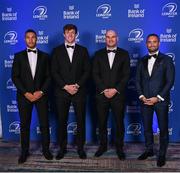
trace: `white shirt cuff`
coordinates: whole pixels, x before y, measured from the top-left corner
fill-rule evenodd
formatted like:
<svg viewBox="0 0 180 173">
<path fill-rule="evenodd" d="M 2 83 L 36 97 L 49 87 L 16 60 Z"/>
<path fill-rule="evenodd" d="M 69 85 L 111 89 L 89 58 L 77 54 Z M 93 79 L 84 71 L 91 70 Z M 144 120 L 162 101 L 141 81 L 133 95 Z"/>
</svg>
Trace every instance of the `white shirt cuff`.
<svg viewBox="0 0 180 173">
<path fill-rule="evenodd" d="M 140 95 L 139 98 L 140 100 L 143 96 L 144 98 L 144 95 Z"/>
<path fill-rule="evenodd" d="M 162 101 L 164 101 L 164 97 L 163 99 L 160 95 L 156 95 L 158 96 L 156 97 Z"/>
</svg>

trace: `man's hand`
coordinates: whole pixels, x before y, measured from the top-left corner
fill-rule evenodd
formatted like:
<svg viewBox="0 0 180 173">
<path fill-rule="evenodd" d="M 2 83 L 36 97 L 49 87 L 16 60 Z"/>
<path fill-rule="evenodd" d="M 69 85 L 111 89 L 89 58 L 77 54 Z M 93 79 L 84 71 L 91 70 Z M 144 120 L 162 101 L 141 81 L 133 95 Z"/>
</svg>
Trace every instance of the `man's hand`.
<svg viewBox="0 0 180 173">
<path fill-rule="evenodd" d="M 28 92 L 27 91 L 24 95 L 26 98 L 27 99 L 31 102 L 35 101 L 35 98 L 33 94 Z"/>
<path fill-rule="evenodd" d="M 35 100 L 34 101 L 38 100 L 39 99 L 43 96 L 43 93 L 40 91 L 35 91 L 33 94 Z"/>
<path fill-rule="evenodd" d="M 77 93 L 78 91 L 78 89 L 77 84 L 73 84 L 71 85 L 65 85 L 64 88 L 69 94 L 73 95 Z"/>
<path fill-rule="evenodd" d="M 156 97 L 152 97 L 145 100 L 147 101 L 143 104 L 148 105 L 153 105 L 159 102 L 159 99 Z"/>
<path fill-rule="evenodd" d="M 117 92 L 118 91 L 114 88 L 109 88 L 111 89 L 105 89 L 103 93 L 104 93 L 104 95 L 108 98 L 112 98 Z"/>
</svg>

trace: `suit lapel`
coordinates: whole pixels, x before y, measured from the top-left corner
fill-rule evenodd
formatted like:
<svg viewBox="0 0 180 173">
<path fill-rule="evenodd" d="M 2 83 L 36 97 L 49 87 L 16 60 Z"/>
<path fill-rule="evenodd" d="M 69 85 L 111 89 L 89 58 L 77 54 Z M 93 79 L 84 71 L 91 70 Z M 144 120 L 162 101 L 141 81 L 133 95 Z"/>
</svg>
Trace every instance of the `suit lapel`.
<svg viewBox="0 0 180 173">
<path fill-rule="evenodd" d="M 109 71 L 110 69 L 110 68 L 108 56 L 106 49 L 106 47 L 103 52 L 103 58 L 105 66 L 105 68 L 106 66 Z"/>
<path fill-rule="evenodd" d="M 34 79 L 35 79 L 38 73 L 40 65 L 41 57 L 42 55 L 40 51 L 38 49 L 37 54 L 37 61 L 35 74 Z"/>
<path fill-rule="evenodd" d="M 33 79 L 30 66 L 28 57 L 26 49 L 23 53 L 23 57 L 24 57 L 25 64 L 27 67 L 27 71 L 29 74 L 30 78 L 31 76 L 32 81 Z"/>
<path fill-rule="evenodd" d="M 63 47 L 62 51 L 63 50 L 64 59 L 66 63 L 67 64 L 71 64 L 69 56 L 67 50 L 65 46 L 65 45 L 64 43 Z"/>
<path fill-rule="evenodd" d="M 143 61 L 145 72 L 145 73 L 149 78 L 150 76 L 148 70 L 148 55 L 146 55 L 144 60 Z"/>
</svg>

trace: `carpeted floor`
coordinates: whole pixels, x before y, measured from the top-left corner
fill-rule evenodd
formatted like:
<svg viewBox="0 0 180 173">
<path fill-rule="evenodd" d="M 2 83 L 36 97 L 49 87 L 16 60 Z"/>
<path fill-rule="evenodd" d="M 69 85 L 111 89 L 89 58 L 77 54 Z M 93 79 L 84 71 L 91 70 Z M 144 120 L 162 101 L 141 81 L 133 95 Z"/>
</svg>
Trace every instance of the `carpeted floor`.
<svg viewBox="0 0 180 173">
<path fill-rule="evenodd" d="M 98 146 L 91 146 L 89 145 L 85 147 L 88 157 L 86 160 L 79 159 L 76 150 L 76 148 L 72 146 L 68 146 L 68 152 L 65 157 L 61 160 L 55 160 L 49 161 L 45 160 L 41 153 L 41 148 L 38 142 L 31 142 L 30 155 L 26 163 L 20 165 L 17 163 L 19 152 L 19 142 L 7 142 L 0 139 L 0 172 L 4 171 L 15 172 L 21 171 L 24 172 L 32 172 L 36 171 L 45 172 L 67 172 L 65 171 L 78 172 L 80 171 L 85 172 L 103 172 L 101 171 L 108 172 L 180 172 L 180 143 L 175 144 L 175 143 L 169 145 L 167 156 L 167 160 L 166 165 L 159 169 L 156 165 L 156 156 L 150 158 L 144 161 L 138 161 L 137 158 L 142 152 L 144 147 L 141 143 L 134 144 L 134 143 L 125 143 L 126 160 L 122 161 L 118 160 L 115 151 L 113 147 L 109 147 L 109 149 L 104 155 L 99 158 L 96 158 L 93 156 Z M 58 149 L 55 144 L 51 144 L 51 150 L 54 156 L 56 154 Z"/>
</svg>

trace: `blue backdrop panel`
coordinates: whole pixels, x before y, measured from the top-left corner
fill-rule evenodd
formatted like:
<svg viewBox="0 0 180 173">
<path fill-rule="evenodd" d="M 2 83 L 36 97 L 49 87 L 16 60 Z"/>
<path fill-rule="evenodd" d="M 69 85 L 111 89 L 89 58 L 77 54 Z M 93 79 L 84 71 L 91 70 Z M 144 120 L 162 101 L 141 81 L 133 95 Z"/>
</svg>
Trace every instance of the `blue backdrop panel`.
<svg viewBox="0 0 180 173">
<path fill-rule="evenodd" d="M 180 66 L 178 46 L 180 45 L 179 34 L 180 29 L 179 6 L 179 0 L 167 0 L 161 1 L 153 0 L 149 1 L 143 0 L 123 0 L 119 1 L 101 0 L 93 0 L 89 1 L 79 0 L 55 0 L 51 1 L 45 0 L 41 1 L 29 0 L 25 1 L 13 0 L 2 0 L 0 4 L 0 22 L 1 26 L 0 39 L 1 37 L 0 48 L 1 52 L 0 57 L 0 87 L 1 93 L 0 97 L 3 131 L 3 138 L 9 140 L 18 140 L 20 128 L 19 123 L 19 118 L 16 99 L 16 89 L 11 80 L 11 69 L 14 56 L 14 53 L 25 48 L 24 39 L 24 33 L 28 28 L 32 28 L 37 31 L 38 39 L 38 48 L 51 54 L 52 48 L 63 42 L 63 33 L 62 28 L 64 24 L 71 23 L 77 25 L 79 31 L 76 40 L 79 43 L 87 47 L 92 57 L 95 51 L 105 46 L 105 32 L 109 29 L 113 29 L 117 31 L 119 35 L 119 46 L 129 51 L 131 59 L 131 76 L 128 84 L 127 93 L 127 103 L 125 119 L 125 141 L 143 141 L 143 129 L 140 112 L 139 102 L 137 96 L 135 85 L 135 72 L 138 59 L 147 53 L 145 42 L 146 36 L 150 33 L 156 33 L 160 35 L 161 42 L 161 46 L 160 50 L 173 58 L 176 67 Z M 169 107 L 169 128 L 170 140 L 175 142 L 180 141 L 180 128 L 179 124 L 180 120 L 180 107 L 178 102 L 180 83 L 177 79 L 180 73 L 179 68 L 176 68 L 176 82 L 171 92 L 172 98 Z M 86 139 L 88 144 L 96 141 L 98 132 L 97 123 L 97 117 L 95 113 L 94 90 L 92 81 L 89 81 L 89 94 L 87 99 L 86 128 Z M 52 94 L 50 93 L 49 111 L 51 139 L 53 141 L 57 141 L 57 126 Z M 68 139 L 69 143 L 73 142 L 76 134 L 76 120 L 73 107 L 71 107 L 69 117 L 67 131 L 68 129 Z M 33 111 L 31 130 L 31 140 L 38 140 L 40 135 L 38 119 L 36 115 L 36 110 Z M 113 118 L 110 112 L 108 123 L 108 136 L 110 140 L 113 139 L 114 133 Z M 153 127 L 155 133 L 159 132 L 157 121 L 155 115 Z"/>
</svg>

